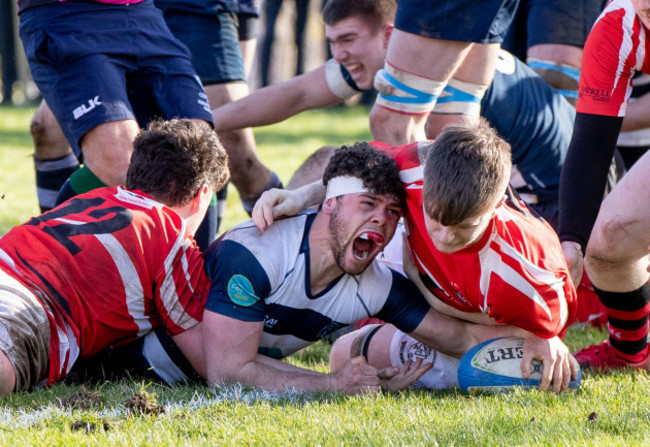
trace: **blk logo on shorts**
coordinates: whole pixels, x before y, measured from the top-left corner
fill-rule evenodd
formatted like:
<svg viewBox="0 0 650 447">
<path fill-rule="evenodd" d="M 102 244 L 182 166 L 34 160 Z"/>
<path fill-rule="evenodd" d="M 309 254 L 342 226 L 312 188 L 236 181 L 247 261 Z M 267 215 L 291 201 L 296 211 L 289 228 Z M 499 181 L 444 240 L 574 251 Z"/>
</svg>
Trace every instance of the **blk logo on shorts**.
<svg viewBox="0 0 650 447">
<path fill-rule="evenodd" d="M 102 104 L 98 96 L 88 100 L 87 105 L 85 103 L 74 109 L 73 114 L 75 119 L 77 119 L 91 111 L 96 107 Z"/>
</svg>

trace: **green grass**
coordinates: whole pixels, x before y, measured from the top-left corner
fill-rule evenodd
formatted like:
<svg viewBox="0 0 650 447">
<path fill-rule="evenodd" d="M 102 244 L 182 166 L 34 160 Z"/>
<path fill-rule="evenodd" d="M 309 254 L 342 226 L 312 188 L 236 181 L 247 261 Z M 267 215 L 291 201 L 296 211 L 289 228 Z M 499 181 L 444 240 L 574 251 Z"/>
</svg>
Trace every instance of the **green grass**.
<svg viewBox="0 0 650 447">
<path fill-rule="evenodd" d="M 574 393 L 559 395 L 536 391 L 519 391 L 504 395 L 465 396 L 458 392 L 408 392 L 367 396 L 346 396 L 335 394 L 267 393 L 235 387 L 214 389 L 199 385 L 169 387 L 131 380 L 93 385 L 87 389 L 100 393 L 102 404 L 86 409 L 64 407 L 61 400 L 79 391 L 78 386 L 60 385 L 40 391 L 13 395 L 0 400 L 0 445 L 48 445 L 53 446 L 86 445 L 172 446 L 185 445 L 378 445 L 491 445 L 534 445 L 638 446 L 650 444 L 650 377 L 647 373 L 621 372 L 613 374 L 585 374 L 582 389 Z M 355 108 L 337 108 L 327 111 L 302 114 L 282 124 L 259 129 L 256 133 L 261 158 L 287 182 L 295 168 L 314 150 L 326 144 L 336 145 L 369 138 L 364 110 Z M 28 127 L 32 109 L 0 108 L 0 196 L 0 235 L 37 212 Z M 127 414 L 124 403 L 136 392 L 144 389 L 166 409 L 163 415 Z M 329 345 L 322 342 L 288 359 L 294 364 L 326 371 Z M 571 329 L 565 339 L 572 350 L 603 339 L 606 335 L 594 330 Z M 229 196 L 225 227 L 229 227 L 245 218 L 233 187 Z"/>
</svg>

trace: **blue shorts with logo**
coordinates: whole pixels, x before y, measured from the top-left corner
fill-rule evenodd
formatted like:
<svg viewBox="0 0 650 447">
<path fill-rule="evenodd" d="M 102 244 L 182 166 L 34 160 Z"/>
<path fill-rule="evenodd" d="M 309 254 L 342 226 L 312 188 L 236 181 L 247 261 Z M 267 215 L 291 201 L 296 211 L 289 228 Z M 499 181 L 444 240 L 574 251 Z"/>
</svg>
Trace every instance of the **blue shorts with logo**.
<svg viewBox="0 0 650 447">
<path fill-rule="evenodd" d="M 504 41 L 503 47 L 521 59 L 525 61 L 527 48 L 540 44 L 562 44 L 583 48 L 589 32 L 602 10 L 604 0 L 521 0 L 516 15 Z"/>
<path fill-rule="evenodd" d="M 509 27 L 520 0 L 399 0 L 395 23 L 395 27 L 402 31 L 430 38 L 456 41 L 486 43 L 501 43 Z"/>
<path fill-rule="evenodd" d="M 156 4 L 158 8 L 162 10 L 166 22 L 173 35 L 189 48 L 191 55 L 192 63 L 204 85 L 208 85 L 238 81 L 246 81 L 246 76 L 239 44 L 236 13 L 229 11 L 214 11 L 206 10 L 198 12 L 175 7 L 173 3 L 161 2 Z"/>
<path fill-rule="evenodd" d="M 154 118 L 197 118 L 212 122 L 210 109 L 204 89 L 191 63 L 189 51 L 170 33 L 159 10 L 154 7 L 152 0 L 133 5 L 116 5 L 71 1 L 45 5 L 25 10 L 20 17 L 20 33 L 33 77 L 43 96 L 53 111 L 75 153 L 80 156 L 79 143 L 83 135 L 100 124 L 119 120 L 136 119 L 142 128 Z"/>
</svg>

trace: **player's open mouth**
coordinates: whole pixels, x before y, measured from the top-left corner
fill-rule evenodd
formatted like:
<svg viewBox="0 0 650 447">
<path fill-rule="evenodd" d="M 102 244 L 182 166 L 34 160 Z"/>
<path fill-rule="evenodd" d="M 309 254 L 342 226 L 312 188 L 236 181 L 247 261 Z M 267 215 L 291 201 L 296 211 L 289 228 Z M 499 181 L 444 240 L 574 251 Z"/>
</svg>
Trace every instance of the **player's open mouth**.
<svg viewBox="0 0 650 447">
<path fill-rule="evenodd" d="M 374 232 L 364 232 L 356 238 L 353 243 L 353 254 L 356 259 L 363 261 L 367 260 L 370 253 L 378 247 L 383 246 L 384 238 L 381 234 Z"/>
<path fill-rule="evenodd" d="M 363 65 L 358 63 L 356 64 L 347 65 L 345 68 L 352 74 L 357 74 L 361 73 L 363 69 Z"/>
</svg>

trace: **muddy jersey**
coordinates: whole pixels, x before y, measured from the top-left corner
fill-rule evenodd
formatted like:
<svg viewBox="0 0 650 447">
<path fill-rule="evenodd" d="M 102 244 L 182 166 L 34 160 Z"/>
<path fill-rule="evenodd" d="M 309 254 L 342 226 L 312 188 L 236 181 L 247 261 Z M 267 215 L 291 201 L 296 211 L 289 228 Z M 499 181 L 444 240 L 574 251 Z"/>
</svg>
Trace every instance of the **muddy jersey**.
<svg viewBox="0 0 650 447">
<path fill-rule="evenodd" d="M 206 266 L 212 283 L 205 309 L 243 321 L 265 322 L 259 345 L 259 352 L 270 357 L 283 358 L 315 342 L 336 330 L 363 318 L 376 317 L 392 323 L 405 332 L 412 332 L 420 323 L 430 307 L 415 286 L 400 274 L 377 262 L 372 262 L 361 275 L 343 274 L 318 293 L 311 293 L 310 285 L 309 232 L 316 213 L 310 212 L 278 221 L 263 233 L 250 221 L 235 227 L 210 247 L 206 254 Z"/>
<path fill-rule="evenodd" d="M 632 79 L 636 71 L 650 74 L 650 60 L 647 52 L 648 40 L 647 32 L 636 13 L 630 0 L 613 0 L 608 3 L 589 34 L 583 53 L 579 86 L 579 93 L 576 111 L 582 113 L 618 117 L 624 116 L 628 100 L 632 91 Z"/>
<path fill-rule="evenodd" d="M 105 348 L 134 340 L 159 327 L 163 327 L 172 335 L 177 335 L 194 326 L 202 319 L 203 308 L 209 287 L 202 256 L 191 237 L 187 235 L 184 220 L 176 213 L 143 193 L 118 187 L 99 189 L 76 197 L 60 206 L 13 229 L 0 239 L 0 268 L 18 280 L 34 294 L 46 310 L 50 324 L 50 371 L 48 384 L 56 382 L 69 371 L 77 357 L 83 359 L 92 356 Z"/>
<path fill-rule="evenodd" d="M 405 218 L 411 247 L 422 281 L 435 296 L 450 306 L 465 312 L 483 312 L 498 322 L 522 328 L 543 338 L 549 338 L 561 333 L 574 316 L 576 305 L 576 296 L 557 236 L 546 222 L 530 214 L 524 203 L 511 195 L 508 200 L 497 208 L 495 216 L 479 241 L 455 253 L 445 254 L 437 250 L 429 237 L 425 226 L 422 205 L 423 168 L 418 159 L 418 143 L 395 147 L 373 142 L 374 146 L 392 156 L 400 167 L 400 176 L 407 194 L 407 212 Z"/>
</svg>

